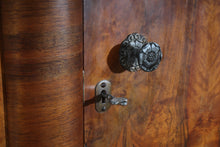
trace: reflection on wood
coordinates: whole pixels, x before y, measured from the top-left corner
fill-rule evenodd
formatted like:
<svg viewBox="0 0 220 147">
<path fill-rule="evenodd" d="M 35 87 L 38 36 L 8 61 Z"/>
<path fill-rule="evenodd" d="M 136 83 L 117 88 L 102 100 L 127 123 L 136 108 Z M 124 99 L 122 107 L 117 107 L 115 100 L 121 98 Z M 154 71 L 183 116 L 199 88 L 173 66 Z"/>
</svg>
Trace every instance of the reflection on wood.
<svg viewBox="0 0 220 147">
<path fill-rule="evenodd" d="M 105 0 L 101 1 L 89 0 L 85 0 L 84 6 L 85 8 L 84 34 L 85 50 L 85 100 L 88 101 L 94 97 L 94 87 L 96 83 L 104 79 L 111 81 L 112 85 L 112 95 L 119 96 L 128 98 L 128 106 L 124 107 L 113 106 L 106 113 L 96 113 L 94 103 L 84 106 L 85 120 L 85 142 L 88 147 L 119 147 L 126 146 L 130 147 L 164 146 L 205 146 L 216 147 L 220 146 L 219 132 L 220 124 L 220 110 L 219 106 L 220 100 L 220 39 L 220 2 L 215 0 L 186 1 L 148 0 L 133 1 L 121 0 Z M 160 46 L 164 56 L 157 70 L 148 73 L 144 72 L 137 72 L 133 73 L 121 70 L 118 66 L 118 54 L 116 46 L 124 40 L 127 35 L 134 32 L 138 32 L 146 36 L 148 41 L 156 41 Z"/>
</svg>

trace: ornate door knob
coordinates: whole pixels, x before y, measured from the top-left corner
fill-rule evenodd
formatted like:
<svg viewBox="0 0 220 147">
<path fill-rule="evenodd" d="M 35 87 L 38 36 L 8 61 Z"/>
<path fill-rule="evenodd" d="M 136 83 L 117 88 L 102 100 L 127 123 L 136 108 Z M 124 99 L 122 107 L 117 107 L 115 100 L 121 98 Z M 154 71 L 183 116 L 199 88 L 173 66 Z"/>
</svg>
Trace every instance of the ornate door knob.
<svg viewBox="0 0 220 147">
<path fill-rule="evenodd" d="M 134 72 L 141 69 L 145 71 L 150 72 L 156 69 L 157 69 L 158 66 L 162 58 L 162 53 L 160 47 L 157 43 L 153 42 L 147 42 L 147 41 L 144 36 L 141 35 L 137 33 L 133 33 L 129 35 L 128 35 L 126 39 L 121 43 L 120 54 L 119 59 L 120 57 L 120 63 L 122 67 L 129 71 Z"/>
</svg>

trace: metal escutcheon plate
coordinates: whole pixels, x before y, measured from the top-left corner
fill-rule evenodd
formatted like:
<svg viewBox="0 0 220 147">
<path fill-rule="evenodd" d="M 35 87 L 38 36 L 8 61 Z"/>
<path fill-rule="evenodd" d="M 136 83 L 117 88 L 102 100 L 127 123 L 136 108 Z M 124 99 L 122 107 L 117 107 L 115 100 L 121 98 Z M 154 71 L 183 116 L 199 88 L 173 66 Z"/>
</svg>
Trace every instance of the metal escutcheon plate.
<svg viewBox="0 0 220 147">
<path fill-rule="evenodd" d="M 111 84 L 110 82 L 106 80 L 103 80 L 101 81 L 96 85 L 95 92 L 96 97 L 95 100 L 96 98 L 95 103 L 95 107 L 96 111 L 100 112 L 104 112 L 108 110 L 109 109 L 111 105 L 110 100 L 106 99 L 105 100 L 105 101 L 100 100 L 103 98 L 99 95 L 101 95 L 101 92 L 105 91 L 107 95 L 108 94 L 111 94 Z"/>
</svg>

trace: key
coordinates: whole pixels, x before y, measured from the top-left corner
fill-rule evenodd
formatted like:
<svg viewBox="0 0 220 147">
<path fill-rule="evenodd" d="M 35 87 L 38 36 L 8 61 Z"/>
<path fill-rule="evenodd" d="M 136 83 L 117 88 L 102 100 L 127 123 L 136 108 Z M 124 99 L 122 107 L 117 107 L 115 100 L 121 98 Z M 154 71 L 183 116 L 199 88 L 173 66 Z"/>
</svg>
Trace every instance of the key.
<svg viewBox="0 0 220 147">
<path fill-rule="evenodd" d="M 126 106 L 127 105 L 127 101 L 129 101 L 125 98 L 121 97 L 115 97 L 111 95 L 104 92 L 101 93 L 101 94 L 103 98 L 110 100 L 110 103 L 113 105 L 119 105 Z"/>
</svg>

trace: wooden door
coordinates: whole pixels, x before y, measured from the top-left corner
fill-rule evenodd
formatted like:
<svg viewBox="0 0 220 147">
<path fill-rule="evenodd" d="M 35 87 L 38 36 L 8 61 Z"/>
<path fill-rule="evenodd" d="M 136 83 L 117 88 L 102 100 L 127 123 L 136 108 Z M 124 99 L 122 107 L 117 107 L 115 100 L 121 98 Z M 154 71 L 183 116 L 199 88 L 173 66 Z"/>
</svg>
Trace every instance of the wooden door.
<svg viewBox="0 0 220 147">
<path fill-rule="evenodd" d="M 180 146 L 215 147 L 220 146 L 220 110 L 219 106 L 220 102 L 220 10 L 220 0 L 155 0 L 84 0 L 84 65 L 85 77 L 84 82 L 85 92 L 84 115 L 85 143 L 87 147 L 131 147 Z M 159 44 L 163 53 L 163 57 L 158 69 L 152 72 L 131 72 L 123 70 L 119 63 L 119 53 L 120 43 L 125 39 L 127 35 L 134 32 L 138 32 L 146 37 L 148 41 L 153 41 Z M 128 98 L 128 105 L 123 107 L 121 106 L 112 106 L 107 112 L 101 113 L 96 112 L 94 103 L 95 85 L 103 79 L 108 80 L 112 83 L 112 95 Z"/>
</svg>

